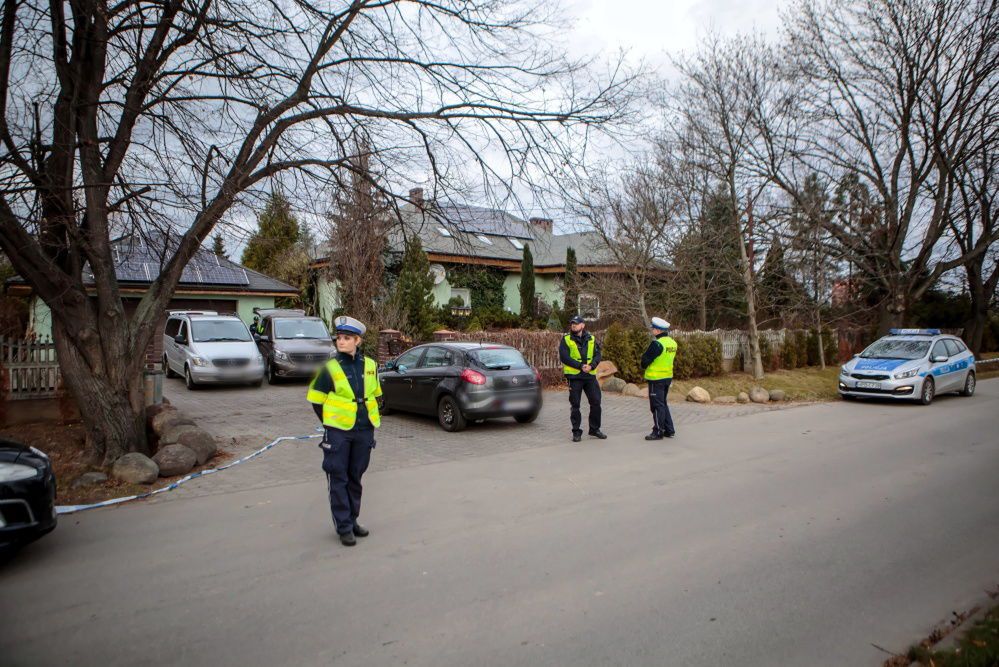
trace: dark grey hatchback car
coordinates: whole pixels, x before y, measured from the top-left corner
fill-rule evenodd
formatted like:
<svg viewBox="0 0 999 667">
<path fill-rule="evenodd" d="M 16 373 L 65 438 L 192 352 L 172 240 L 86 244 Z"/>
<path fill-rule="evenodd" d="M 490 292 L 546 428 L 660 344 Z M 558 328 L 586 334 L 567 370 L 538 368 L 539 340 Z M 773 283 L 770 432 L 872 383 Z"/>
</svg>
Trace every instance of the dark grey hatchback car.
<svg viewBox="0 0 999 667">
<path fill-rule="evenodd" d="M 530 423 L 536 419 L 542 407 L 542 389 L 540 373 L 524 360 L 519 351 L 511 347 L 486 343 L 442 343 L 418 345 L 386 363 L 379 373 L 383 391 L 382 406 L 384 411 L 402 411 L 436 416 L 443 430 L 454 432 L 464 429 L 468 422 L 494 418 L 513 417 L 520 423 Z"/>
</svg>

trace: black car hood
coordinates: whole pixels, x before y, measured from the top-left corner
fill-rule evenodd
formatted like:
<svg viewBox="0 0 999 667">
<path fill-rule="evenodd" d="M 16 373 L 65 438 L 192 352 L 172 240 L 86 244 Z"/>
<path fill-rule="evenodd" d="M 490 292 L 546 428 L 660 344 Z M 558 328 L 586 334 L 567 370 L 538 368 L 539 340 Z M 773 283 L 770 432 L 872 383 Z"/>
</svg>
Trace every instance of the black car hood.
<svg viewBox="0 0 999 667">
<path fill-rule="evenodd" d="M 0 462 L 7 463 L 18 463 L 24 465 L 28 465 L 38 469 L 43 469 L 48 465 L 48 461 L 43 457 L 38 455 L 27 446 L 10 440 L 0 439 Z"/>
</svg>

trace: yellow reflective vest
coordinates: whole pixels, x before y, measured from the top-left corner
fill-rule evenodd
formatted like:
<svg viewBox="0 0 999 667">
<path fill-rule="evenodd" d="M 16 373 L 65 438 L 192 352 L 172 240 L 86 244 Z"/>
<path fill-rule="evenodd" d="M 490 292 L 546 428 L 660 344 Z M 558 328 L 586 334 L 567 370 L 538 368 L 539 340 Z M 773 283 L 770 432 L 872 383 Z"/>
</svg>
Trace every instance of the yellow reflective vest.
<svg viewBox="0 0 999 667">
<path fill-rule="evenodd" d="M 307 399 L 310 403 L 323 405 L 323 422 L 325 426 L 347 431 L 352 429 L 356 423 L 359 399 L 363 401 L 367 409 L 368 417 L 372 425 L 377 429 L 380 425 L 380 417 L 377 400 L 382 394 L 380 383 L 377 374 L 377 365 L 375 361 L 366 357 L 364 371 L 364 399 L 357 398 L 339 362 L 335 359 L 329 360 L 325 367 L 333 381 L 334 392 L 326 393 L 316 389 L 316 383 L 321 371 L 315 377 L 310 384 Z"/>
<path fill-rule="evenodd" d="M 644 376 L 645 380 L 655 380 L 668 379 L 673 377 L 673 368 L 674 360 L 677 350 L 677 344 L 675 340 L 668 336 L 664 336 L 657 339 L 662 346 L 662 350 L 655 360 L 645 369 Z"/>
<path fill-rule="evenodd" d="M 569 333 L 564 336 L 570 357 L 575 361 L 582 362 L 582 355 L 576 342 Z M 595 352 L 595 337 L 591 335 L 588 339 L 587 346 L 587 363 L 591 363 Z M 563 367 L 565 375 L 576 375 L 581 373 L 581 370 L 565 364 Z"/>
</svg>

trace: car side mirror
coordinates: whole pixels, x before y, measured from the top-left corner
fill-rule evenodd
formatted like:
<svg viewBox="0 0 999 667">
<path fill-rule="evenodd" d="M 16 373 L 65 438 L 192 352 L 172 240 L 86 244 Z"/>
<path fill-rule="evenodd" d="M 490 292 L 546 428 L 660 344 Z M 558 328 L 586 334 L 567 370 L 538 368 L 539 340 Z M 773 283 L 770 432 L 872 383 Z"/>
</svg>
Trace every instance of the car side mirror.
<svg viewBox="0 0 999 667">
<path fill-rule="evenodd" d="M 178 344 L 184 345 L 188 344 L 186 339 L 183 335 L 179 334 L 174 337 L 175 342 Z"/>
<path fill-rule="evenodd" d="M 932 356 L 929 360 L 933 363 L 940 363 L 947 362 L 949 358 L 950 357 L 937 355 L 938 356 Z"/>
</svg>

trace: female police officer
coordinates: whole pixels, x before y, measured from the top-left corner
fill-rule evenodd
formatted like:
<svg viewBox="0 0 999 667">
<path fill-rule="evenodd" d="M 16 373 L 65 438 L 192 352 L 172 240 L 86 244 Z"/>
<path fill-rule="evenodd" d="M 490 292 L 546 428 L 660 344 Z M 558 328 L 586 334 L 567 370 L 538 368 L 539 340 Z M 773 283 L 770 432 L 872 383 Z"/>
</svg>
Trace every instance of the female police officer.
<svg viewBox="0 0 999 667">
<path fill-rule="evenodd" d="M 366 537 L 370 532 L 357 522 L 362 494 L 361 478 L 369 464 L 371 451 L 375 446 L 374 429 L 381 425 L 377 399 L 382 394 L 375 361 L 364 356 L 358 349 L 367 327 L 352 317 L 338 317 L 335 322 L 337 355 L 319 370 L 309 386 L 307 398 L 325 427 L 325 436 L 321 445 L 323 453 L 323 469 L 327 476 L 331 510 L 335 528 L 344 546 L 355 546 L 357 537 Z"/>
</svg>

